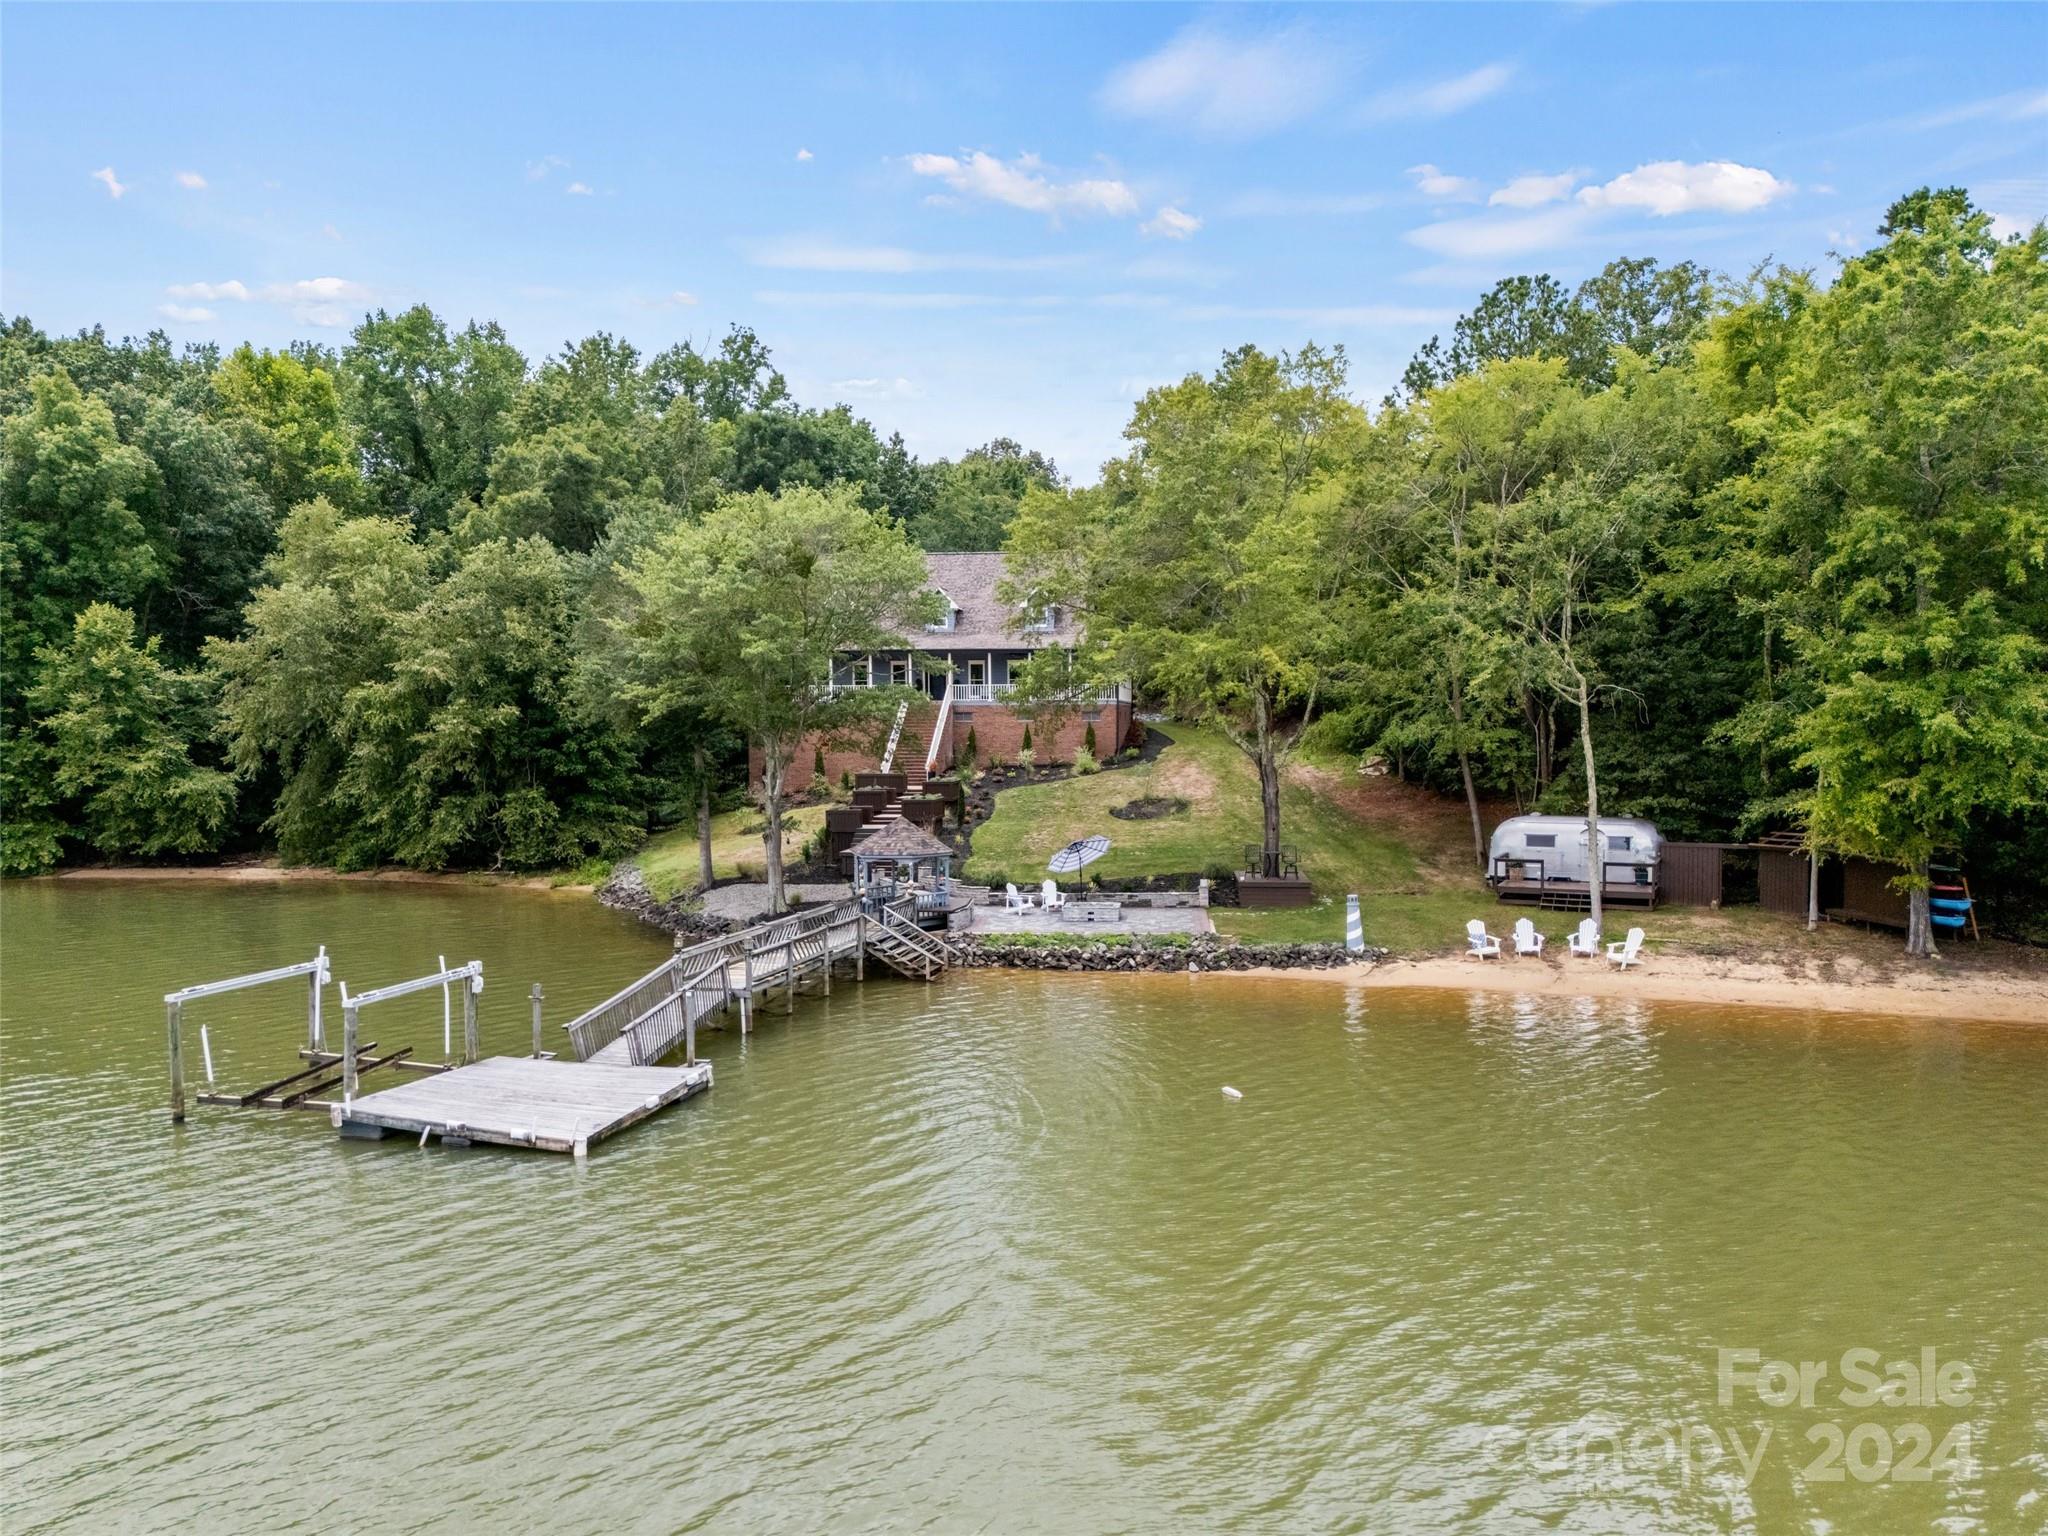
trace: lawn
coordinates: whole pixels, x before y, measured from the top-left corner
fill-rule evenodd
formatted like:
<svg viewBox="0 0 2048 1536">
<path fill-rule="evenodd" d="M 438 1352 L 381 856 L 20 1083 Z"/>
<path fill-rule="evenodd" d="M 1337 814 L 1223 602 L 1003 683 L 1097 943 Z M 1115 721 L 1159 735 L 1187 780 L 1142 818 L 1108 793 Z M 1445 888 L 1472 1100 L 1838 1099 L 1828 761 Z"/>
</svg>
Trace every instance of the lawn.
<svg viewBox="0 0 2048 1536">
<path fill-rule="evenodd" d="M 1405 955 L 1460 953 L 1467 921 L 1476 917 L 1504 936 L 1522 914 L 1559 947 L 1584 914 L 1504 908 L 1477 876 L 1463 804 L 1390 779 L 1364 780 L 1349 761 L 1307 759 L 1292 763 L 1283 790 L 1282 845 L 1295 850 L 1318 895 L 1316 906 L 1287 910 L 1211 909 L 1219 933 L 1259 942 L 1342 941 L 1346 894 L 1358 893 L 1366 941 Z M 1053 852 L 1076 838 L 1099 833 L 1112 839 L 1112 850 L 1087 871 L 1109 877 L 1235 869 L 1260 834 L 1257 776 L 1249 761 L 1214 729 L 1171 724 L 1172 743 L 1150 764 L 999 793 L 994 817 L 976 831 L 966 877 L 978 883 L 1038 883 Z M 1825 954 L 1866 947 L 1839 930 L 1808 936 L 1800 926 L 1752 909 L 1665 908 L 1652 912 L 1618 908 L 1607 915 L 1608 938 L 1640 925 L 1650 945 L 1730 957 L 1762 951 Z M 1186 799 L 1188 810 L 1159 820 L 1127 821 L 1110 816 L 1111 808 L 1151 795 Z"/>
<path fill-rule="evenodd" d="M 1238 869 L 1246 848 L 1260 841 L 1260 806 L 1256 772 L 1249 760 L 1215 729 L 1174 724 L 1167 728 L 1173 742 L 1152 763 L 999 793 L 993 818 L 976 830 L 966 878 L 977 883 L 1038 882 L 1051 855 L 1071 840 L 1099 833 L 1112 839 L 1112 850 L 1087 871 L 1107 877 Z M 1282 788 L 1282 843 L 1296 852 L 1320 899 L 1316 908 L 1273 911 L 1213 910 L 1218 931 L 1254 940 L 1343 939 L 1345 893 L 1361 895 L 1368 941 L 1404 950 L 1439 949 L 1492 899 L 1475 877 L 1447 882 L 1439 867 L 1442 837 L 1379 825 L 1357 814 L 1328 791 L 1334 765 L 1300 764 Z M 1147 796 L 1185 799 L 1189 809 L 1157 820 L 1132 821 L 1111 817 L 1110 809 Z"/>
<path fill-rule="evenodd" d="M 662 901 L 696 886 L 699 868 L 696 830 L 694 824 L 673 828 L 652 838 L 635 858 L 649 889 Z M 743 874 L 765 879 L 764 817 L 758 808 L 749 806 L 712 817 L 713 868 L 716 878 L 728 878 Z M 795 863 L 806 840 L 823 828 L 826 805 L 797 807 L 785 812 L 783 846 L 785 863 Z"/>
</svg>

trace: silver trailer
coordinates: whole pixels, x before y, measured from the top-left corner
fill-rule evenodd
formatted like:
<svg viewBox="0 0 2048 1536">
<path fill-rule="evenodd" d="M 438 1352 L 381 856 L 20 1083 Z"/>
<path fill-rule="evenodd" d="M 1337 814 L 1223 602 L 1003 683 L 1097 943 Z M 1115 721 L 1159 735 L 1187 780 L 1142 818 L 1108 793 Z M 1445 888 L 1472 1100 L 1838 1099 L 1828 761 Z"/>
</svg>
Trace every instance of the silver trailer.
<svg viewBox="0 0 2048 1536">
<path fill-rule="evenodd" d="M 1597 859 L 1589 854 L 1587 822 L 1583 816 L 1526 815 L 1510 818 L 1495 828 L 1490 841 L 1488 879 L 1496 888 L 1552 886 L 1561 883 L 1590 886 L 1596 861 L 1602 871 L 1602 887 L 1625 886 L 1655 887 L 1664 840 L 1653 822 L 1628 818 L 1600 818 L 1600 846 Z"/>
</svg>

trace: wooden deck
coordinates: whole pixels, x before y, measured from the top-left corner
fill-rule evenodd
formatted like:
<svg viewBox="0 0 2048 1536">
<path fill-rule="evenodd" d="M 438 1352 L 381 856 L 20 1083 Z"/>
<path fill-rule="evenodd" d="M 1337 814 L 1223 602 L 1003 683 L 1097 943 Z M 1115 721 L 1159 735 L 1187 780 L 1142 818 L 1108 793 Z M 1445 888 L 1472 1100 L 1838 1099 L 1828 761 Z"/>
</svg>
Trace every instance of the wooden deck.
<svg viewBox="0 0 2048 1536">
<path fill-rule="evenodd" d="M 419 1137 L 436 1136 L 445 1144 L 483 1143 L 584 1155 L 590 1146 L 659 1110 L 711 1087 L 713 1071 L 707 1062 L 671 1068 L 575 1063 L 519 1057 L 491 1057 L 470 1065 L 395 1086 L 331 1107 L 332 1121 L 344 1136 L 375 1138 L 394 1133 Z"/>
<path fill-rule="evenodd" d="M 1590 909 L 1591 884 L 1587 881 L 1551 880 L 1542 882 L 1507 879 L 1495 883 L 1498 899 L 1504 903 L 1528 905 L 1555 910 L 1585 911 Z M 1608 906 L 1655 908 L 1660 888 L 1655 884 L 1609 881 L 1602 886 L 1603 903 Z"/>
</svg>

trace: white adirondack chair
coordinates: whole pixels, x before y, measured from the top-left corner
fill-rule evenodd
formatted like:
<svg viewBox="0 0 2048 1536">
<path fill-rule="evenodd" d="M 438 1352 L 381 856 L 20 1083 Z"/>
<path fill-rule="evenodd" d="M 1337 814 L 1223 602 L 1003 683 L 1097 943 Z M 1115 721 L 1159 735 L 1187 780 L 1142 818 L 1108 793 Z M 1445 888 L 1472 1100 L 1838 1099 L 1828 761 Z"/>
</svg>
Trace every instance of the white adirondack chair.
<svg viewBox="0 0 2048 1536">
<path fill-rule="evenodd" d="M 1544 936 L 1536 931 L 1531 919 L 1524 917 L 1516 921 L 1513 931 L 1514 948 L 1517 955 L 1542 955 L 1545 940 Z"/>
<path fill-rule="evenodd" d="M 1067 897 L 1059 891 L 1055 882 L 1047 878 L 1042 884 L 1040 903 L 1043 909 L 1048 913 L 1060 910 L 1067 904 Z"/>
<path fill-rule="evenodd" d="M 1568 937 L 1568 948 L 1572 955 L 1585 958 L 1596 958 L 1599 952 L 1599 931 L 1593 920 L 1589 917 L 1582 920 L 1575 932 Z"/>
<path fill-rule="evenodd" d="M 1027 913 L 1035 910 L 1035 903 L 1030 896 L 1021 894 L 1015 884 L 1006 882 L 1004 908 L 1006 912 Z"/>
<path fill-rule="evenodd" d="M 1500 958 L 1502 953 L 1499 939 L 1487 932 L 1483 920 L 1474 919 L 1467 923 L 1468 947 L 1467 956 L 1474 958 Z"/>
<path fill-rule="evenodd" d="M 1644 939 L 1644 930 L 1638 927 L 1629 929 L 1624 940 L 1608 943 L 1607 948 L 1607 959 L 1621 969 L 1626 969 L 1629 965 L 1640 963 L 1640 952 Z"/>
</svg>

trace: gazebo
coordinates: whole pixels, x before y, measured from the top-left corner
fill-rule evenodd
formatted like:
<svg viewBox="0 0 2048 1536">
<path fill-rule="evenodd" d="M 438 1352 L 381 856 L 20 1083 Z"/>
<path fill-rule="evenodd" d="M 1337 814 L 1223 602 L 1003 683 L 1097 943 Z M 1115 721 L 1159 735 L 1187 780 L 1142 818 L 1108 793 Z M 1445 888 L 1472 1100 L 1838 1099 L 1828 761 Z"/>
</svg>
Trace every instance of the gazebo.
<svg viewBox="0 0 2048 1536">
<path fill-rule="evenodd" d="M 885 824 L 852 846 L 855 892 L 864 894 L 876 880 L 942 889 L 950 879 L 954 850 L 931 834 L 909 822 L 900 820 Z"/>
</svg>

